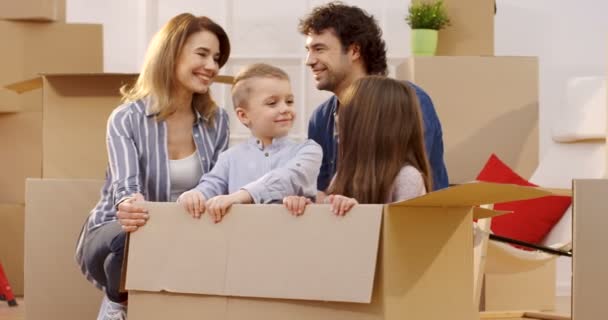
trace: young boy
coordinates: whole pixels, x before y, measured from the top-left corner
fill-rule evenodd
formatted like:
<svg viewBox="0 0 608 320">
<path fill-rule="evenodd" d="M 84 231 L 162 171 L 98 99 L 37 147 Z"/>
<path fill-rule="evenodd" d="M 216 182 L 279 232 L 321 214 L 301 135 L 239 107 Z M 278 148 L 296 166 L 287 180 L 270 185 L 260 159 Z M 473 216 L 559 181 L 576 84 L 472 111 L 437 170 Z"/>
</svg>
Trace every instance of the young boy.
<svg viewBox="0 0 608 320">
<path fill-rule="evenodd" d="M 220 221 L 232 204 L 241 203 L 262 203 L 281 202 L 284 197 L 297 195 L 313 199 L 316 195 L 316 182 L 322 159 L 322 149 L 315 141 L 309 140 L 302 143 L 293 142 L 287 136 L 295 120 L 294 100 L 288 75 L 281 69 L 265 64 L 252 64 L 241 71 L 235 78 L 232 90 L 232 97 L 237 117 L 251 132 L 252 136 L 245 142 L 231 148 L 220 155 L 213 169 L 208 173 L 203 175 L 197 187 L 180 195 L 177 202 L 182 204 L 190 214 L 198 219 L 206 210 L 216 223 Z M 292 211 L 292 214 L 299 215 L 303 211 Z"/>
</svg>

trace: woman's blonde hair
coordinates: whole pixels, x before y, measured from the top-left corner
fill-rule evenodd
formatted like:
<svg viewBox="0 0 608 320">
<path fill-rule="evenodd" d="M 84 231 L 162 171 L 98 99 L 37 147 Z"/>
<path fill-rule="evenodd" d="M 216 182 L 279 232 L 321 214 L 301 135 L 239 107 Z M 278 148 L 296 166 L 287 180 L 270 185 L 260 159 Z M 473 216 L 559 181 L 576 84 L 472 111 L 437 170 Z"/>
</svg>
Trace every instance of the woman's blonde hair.
<svg viewBox="0 0 608 320">
<path fill-rule="evenodd" d="M 415 91 L 410 84 L 381 76 L 368 76 L 356 80 L 349 88 L 338 114 L 338 130 L 339 138 L 337 171 L 333 181 L 328 190 L 329 194 L 338 194 L 355 198 L 361 203 L 383 203 L 388 199 L 396 177 L 402 168 L 408 164 L 421 172 L 427 192 L 432 191 L 432 177 L 425 149 L 422 115 Z"/>
<path fill-rule="evenodd" d="M 131 85 L 126 85 L 121 88 L 123 102 L 130 102 L 149 97 L 151 110 L 158 113 L 158 119 L 163 120 L 176 111 L 177 107 L 171 104 L 172 94 L 176 79 L 175 74 L 176 62 L 186 41 L 190 35 L 202 31 L 209 31 L 217 36 L 220 46 L 220 55 L 218 63 L 220 68 L 227 62 L 230 52 L 230 45 L 228 37 L 223 28 L 207 17 L 202 16 L 198 17 L 188 13 L 184 13 L 174 17 L 162 27 L 152 40 L 148 48 L 141 72 L 135 83 Z M 209 91 L 203 94 L 195 93 L 192 100 L 192 107 L 199 111 L 202 116 L 210 120 L 213 126 L 213 117 L 218 108 L 213 100 Z"/>
</svg>

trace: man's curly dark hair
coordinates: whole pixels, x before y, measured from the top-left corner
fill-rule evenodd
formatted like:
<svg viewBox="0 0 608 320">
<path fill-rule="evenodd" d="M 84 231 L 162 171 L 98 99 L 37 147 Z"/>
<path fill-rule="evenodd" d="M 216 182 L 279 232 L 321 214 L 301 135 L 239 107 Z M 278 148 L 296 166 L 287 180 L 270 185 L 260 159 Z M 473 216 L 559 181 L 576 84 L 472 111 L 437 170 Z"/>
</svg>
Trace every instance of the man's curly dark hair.
<svg viewBox="0 0 608 320">
<path fill-rule="evenodd" d="M 303 35 L 307 35 L 312 32 L 317 34 L 327 29 L 332 29 L 340 41 L 344 52 L 346 52 L 348 47 L 353 44 L 358 45 L 364 62 L 367 73 L 371 75 L 387 75 L 386 48 L 385 42 L 382 39 L 382 32 L 376 21 L 372 15 L 368 14 L 360 8 L 343 4 L 342 2 L 336 1 L 314 8 L 310 14 L 300 21 L 298 29 Z"/>
</svg>

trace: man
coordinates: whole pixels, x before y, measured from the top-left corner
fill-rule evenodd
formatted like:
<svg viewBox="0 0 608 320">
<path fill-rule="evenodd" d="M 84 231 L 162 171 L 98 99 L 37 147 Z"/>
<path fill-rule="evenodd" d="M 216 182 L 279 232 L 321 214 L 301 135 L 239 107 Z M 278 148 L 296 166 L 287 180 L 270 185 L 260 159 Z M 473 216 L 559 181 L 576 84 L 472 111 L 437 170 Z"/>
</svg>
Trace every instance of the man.
<svg viewBox="0 0 608 320">
<path fill-rule="evenodd" d="M 318 196 L 321 200 L 336 170 L 337 152 L 337 134 L 336 119 L 337 111 L 346 89 L 356 80 L 367 75 L 387 75 L 387 69 L 385 44 L 381 37 L 382 32 L 373 17 L 357 7 L 335 2 L 314 8 L 309 15 L 300 21 L 299 30 L 306 38 L 306 48 L 308 52 L 306 64 L 311 68 L 317 89 L 330 91 L 335 94 L 319 106 L 313 113 L 309 122 L 308 136 L 322 146 L 324 155 L 317 184 Z M 443 156 L 442 128 L 430 97 L 420 88 L 413 85 L 420 102 L 424 122 L 426 151 L 432 170 L 434 190 L 448 187 L 448 178 Z"/>
</svg>

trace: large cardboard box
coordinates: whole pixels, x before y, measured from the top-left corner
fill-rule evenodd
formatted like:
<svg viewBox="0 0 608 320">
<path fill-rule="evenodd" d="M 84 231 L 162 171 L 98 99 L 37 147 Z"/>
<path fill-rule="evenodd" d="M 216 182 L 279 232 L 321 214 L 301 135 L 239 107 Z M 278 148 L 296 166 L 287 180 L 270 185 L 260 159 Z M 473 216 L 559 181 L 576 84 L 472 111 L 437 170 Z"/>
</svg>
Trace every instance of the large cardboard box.
<svg viewBox="0 0 608 320">
<path fill-rule="evenodd" d="M 65 21 L 66 17 L 66 0 L 0 0 L 0 19 L 17 20 L 48 21 Z"/>
<path fill-rule="evenodd" d="M 538 197 L 565 192 L 510 185 L 486 183 L 470 183 L 438 191 L 412 200 L 386 205 L 358 205 L 345 217 L 335 217 L 326 205 L 310 205 L 302 217 L 292 217 L 281 205 L 235 205 L 220 224 L 213 224 L 210 219 L 193 220 L 177 203 L 143 203 L 149 210 L 150 218 L 146 226 L 130 235 L 125 287 L 129 292 L 129 319 L 249 319 L 480 319 L 473 305 L 473 251 L 472 218 L 493 216 L 497 213 L 474 205 Z"/>
<path fill-rule="evenodd" d="M 530 177 L 538 164 L 538 60 L 534 57 L 412 57 L 398 67 L 397 78 L 410 81 L 422 87 L 430 96 L 433 101 L 443 128 L 444 156 L 446 162 L 450 183 L 461 183 L 474 180 L 489 157 L 493 152 L 523 177 Z"/>
<path fill-rule="evenodd" d="M 134 80 L 135 74 L 108 74 L 96 73 L 94 74 L 61 74 L 47 75 L 7 86 L 18 92 L 28 92 L 42 87 L 41 103 L 43 107 L 42 118 L 42 178 L 104 179 L 107 165 L 107 155 L 105 137 L 107 120 L 113 109 L 120 105 L 120 87 Z"/>
<path fill-rule="evenodd" d="M 596 319 L 606 312 L 605 294 L 608 290 L 608 277 L 605 276 L 608 269 L 608 258 L 604 249 L 605 245 L 608 241 L 608 234 L 605 229 L 608 224 L 608 217 L 606 213 L 608 206 L 608 180 L 604 179 L 598 180 L 585 179 L 581 180 L 574 180 L 573 185 L 574 196 L 573 201 L 573 248 L 572 271 L 572 318 L 577 320 Z"/>
<path fill-rule="evenodd" d="M 0 204 L 0 259 L 11 286 L 14 294 L 18 296 L 22 296 L 24 292 L 23 286 L 24 282 L 23 264 L 24 258 L 24 204 Z"/>
<path fill-rule="evenodd" d="M 439 31 L 439 35 L 437 51 L 437 55 L 444 56 L 494 56 L 494 17 L 495 1 L 489 0 L 443 0 L 451 22 L 451 25 L 444 29 Z"/>
<path fill-rule="evenodd" d="M 27 320 L 63 319 L 68 320 L 95 319 L 102 299 L 102 293 L 89 283 L 81 273 L 74 257 L 77 240 L 82 226 L 90 211 L 99 199 L 103 181 L 93 180 L 83 180 L 27 179 L 27 201 L 25 211 L 25 304 Z"/>
</svg>

